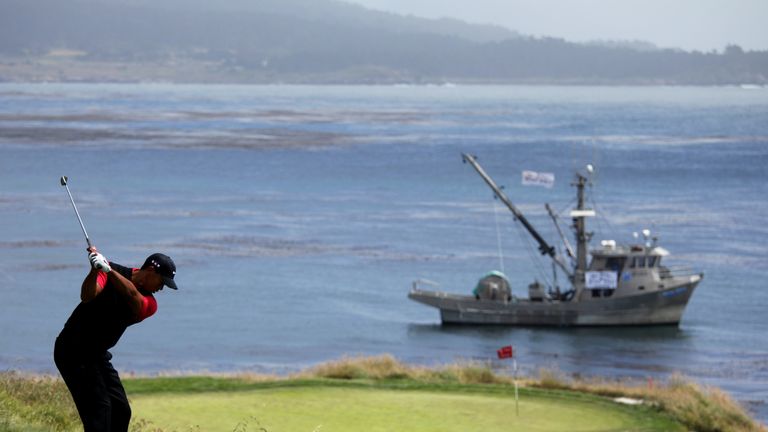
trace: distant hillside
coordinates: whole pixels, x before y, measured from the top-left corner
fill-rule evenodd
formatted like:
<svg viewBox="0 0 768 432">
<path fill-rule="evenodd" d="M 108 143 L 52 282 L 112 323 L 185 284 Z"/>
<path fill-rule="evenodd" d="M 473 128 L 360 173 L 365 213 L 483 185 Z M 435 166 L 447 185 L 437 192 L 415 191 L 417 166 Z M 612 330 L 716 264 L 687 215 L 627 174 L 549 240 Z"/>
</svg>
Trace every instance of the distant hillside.
<svg viewBox="0 0 768 432">
<path fill-rule="evenodd" d="M 558 39 L 525 37 L 500 27 L 470 24 L 454 20 L 430 20 L 368 10 L 359 6 L 331 0 L 224 0 L 216 2 L 195 0 L 0 0 L 0 81 L 127 81 L 339 83 L 456 82 L 503 83 L 762 84 L 768 83 L 768 52 L 744 52 L 734 45 L 722 54 L 659 50 L 642 43 L 577 44 Z"/>
<path fill-rule="evenodd" d="M 426 33 L 449 36 L 456 36 L 476 42 L 498 41 L 520 37 L 520 34 L 500 26 L 491 25 L 473 24 L 453 19 L 443 19 L 435 20 L 371 10 L 356 4 L 333 0 L 228 0 L 212 2 L 208 0 L 123 0 L 122 3 L 127 3 L 176 10 L 187 10 L 192 9 L 209 12 L 228 12 L 285 15 L 307 21 L 316 21 L 372 29 L 377 29 L 402 33 Z M 121 0 L 101 0 L 117 3 Z"/>
</svg>

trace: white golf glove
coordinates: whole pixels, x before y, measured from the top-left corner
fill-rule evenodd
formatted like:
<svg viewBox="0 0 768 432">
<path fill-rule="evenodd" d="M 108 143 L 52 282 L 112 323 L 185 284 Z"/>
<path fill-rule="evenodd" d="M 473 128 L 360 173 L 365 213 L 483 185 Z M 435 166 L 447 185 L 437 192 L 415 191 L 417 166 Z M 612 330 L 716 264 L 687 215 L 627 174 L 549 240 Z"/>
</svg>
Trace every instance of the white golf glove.
<svg viewBox="0 0 768 432">
<path fill-rule="evenodd" d="M 89 255 L 89 260 L 93 268 L 105 273 L 111 272 L 111 268 L 106 258 L 100 253 L 95 252 L 90 254 Z"/>
</svg>

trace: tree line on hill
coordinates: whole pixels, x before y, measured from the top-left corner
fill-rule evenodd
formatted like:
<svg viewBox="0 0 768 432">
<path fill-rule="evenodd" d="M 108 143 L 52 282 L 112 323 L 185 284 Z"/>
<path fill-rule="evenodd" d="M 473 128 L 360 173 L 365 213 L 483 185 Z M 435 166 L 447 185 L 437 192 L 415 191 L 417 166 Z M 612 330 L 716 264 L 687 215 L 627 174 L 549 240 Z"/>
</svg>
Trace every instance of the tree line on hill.
<svg viewBox="0 0 768 432">
<path fill-rule="evenodd" d="M 577 44 L 560 39 L 527 37 L 500 27 L 470 24 L 455 20 L 429 20 L 374 11 L 333 0 L 279 0 L 206 2 L 199 0 L 0 0 L 0 57 L 18 59 L 40 58 L 54 52 L 77 53 L 73 58 L 79 64 L 111 62 L 152 65 L 188 60 L 213 65 L 222 76 L 232 72 L 264 82 L 415 83 L 433 82 L 524 83 L 703 84 L 768 84 L 768 51 L 746 52 L 734 44 L 719 52 L 689 52 L 671 49 L 636 49 L 628 44 Z"/>
</svg>

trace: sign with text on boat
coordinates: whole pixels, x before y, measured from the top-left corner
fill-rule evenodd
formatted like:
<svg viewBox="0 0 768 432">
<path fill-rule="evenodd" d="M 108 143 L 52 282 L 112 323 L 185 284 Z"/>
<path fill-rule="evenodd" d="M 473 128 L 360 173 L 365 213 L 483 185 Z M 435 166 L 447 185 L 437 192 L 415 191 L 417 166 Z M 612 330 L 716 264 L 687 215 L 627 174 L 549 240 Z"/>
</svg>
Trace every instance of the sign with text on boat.
<svg viewBox="0 0 768 432">
<path fill-rule="evenodd" d="M 614 271 L 587 271 L 585 274 L 585 287 L 588 289 L 616 289 L 618 284 L 618 272 Z"/>
</svg>

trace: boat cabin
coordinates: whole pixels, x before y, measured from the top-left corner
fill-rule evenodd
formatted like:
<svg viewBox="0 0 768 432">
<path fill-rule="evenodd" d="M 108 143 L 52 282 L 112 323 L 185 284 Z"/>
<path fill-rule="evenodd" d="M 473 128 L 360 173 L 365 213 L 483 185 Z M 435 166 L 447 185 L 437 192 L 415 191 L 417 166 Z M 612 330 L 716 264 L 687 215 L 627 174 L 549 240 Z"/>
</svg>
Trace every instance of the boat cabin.
<svg viewBox="0 0 768 432">
<path fill-rule="evenodd" d="M 646 291 L 662 289 L 661 274 L 667 271 L 661 264 L 663 258 L 670 253 L 666 250 L 657 246 L 645 245 L 617 246 L 615 241 L 610 240 L 601 242 L 601 247 L 591 251 L 592 258 L 585 275 L 585 288 L 591 292 L 587 297 L 609 297 L 615 295 L 631 295 L 639 291 Z"/>
</svg>

